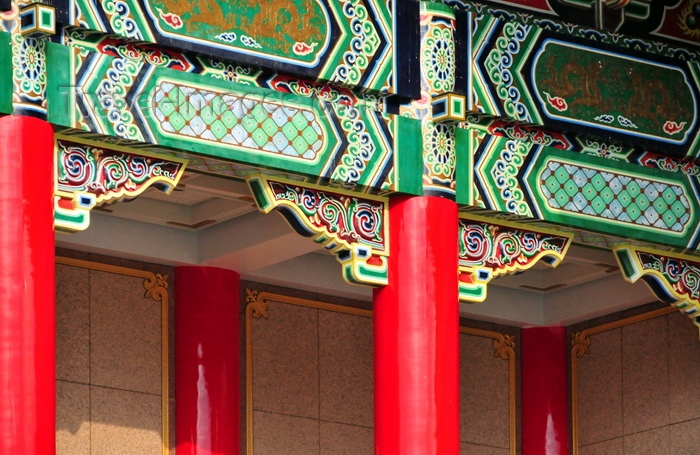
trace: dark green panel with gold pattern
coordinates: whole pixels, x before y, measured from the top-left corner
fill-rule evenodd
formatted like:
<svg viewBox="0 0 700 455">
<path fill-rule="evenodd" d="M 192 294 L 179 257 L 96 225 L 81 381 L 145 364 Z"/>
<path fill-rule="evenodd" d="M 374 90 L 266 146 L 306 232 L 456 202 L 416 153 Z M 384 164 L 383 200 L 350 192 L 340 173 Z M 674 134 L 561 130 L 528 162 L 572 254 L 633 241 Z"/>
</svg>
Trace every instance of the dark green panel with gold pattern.
<svg viewBox="0 0 700 455">
<path fill-rule="evenodd" d="M 700 122 L 698 118 L 700 97 L 700 61 L 695 54 L 676 48 L 594 30 L 566 29 L 566 25 L 543 19 L 516 20 L 516 16 L 493 10 L 470 13 L 472 66 L 471 90 L 472 96 L 471 111 L 481 118 L 495 118 L 575 136 L 611 140 L 665 153 L 678 158 L 697 158 L 700 154 Z"/>
<path fill-rule="evenodd" d="M 66 11 L 65 24 L 72 26 L 218 58 L 295 75 L 299 77 L 380 92 L 409 96 L 417 94 L 407 63 L 417 54 L 418 0 L 389 1 L 383 0 L 101 0 L 60 0 L 59 9 Z"/>
</svg>

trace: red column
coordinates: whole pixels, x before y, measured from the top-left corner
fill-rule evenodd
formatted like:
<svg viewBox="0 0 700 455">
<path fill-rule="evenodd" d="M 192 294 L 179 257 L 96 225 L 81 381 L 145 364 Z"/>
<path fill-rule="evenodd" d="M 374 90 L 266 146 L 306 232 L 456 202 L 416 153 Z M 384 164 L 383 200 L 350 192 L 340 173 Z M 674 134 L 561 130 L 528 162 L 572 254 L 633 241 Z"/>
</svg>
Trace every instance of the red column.
<svg viewBox="0 0 700 455">
<path fill-rule="evenodd" d="M 522 419 L 522 455 L 569 455 L 569 433 L 567 379 L 566 327 L 537 327 L 522 329 L 521 334 L 521 397 Z"/>
<path fill-rule="evenodd" d="M 54 139 L 52 127 L 45 121 L 29 117 L 8 116 L 0 118 L 0 453 L 18 455 L 46 455 L 55 453 L 55 261 L 52 200 L 54 188 Z"/>
<path fill-rule="evenodd" d="M 220 268 L 187 266 L 175 268 L 175 336 L 176 390 L 176 435 L 178 455 L 238 455 L 240 451 L 239 363 L 240 357 L 239 298 L 240 279 L 238 273 Z"/>
<path fill-rule="evenodd" d="M 457 266 L 458 262 L 457 207 L 455 202 L 439 197 L 395 197 L 390 200 L 390 245 L 389 284 L 374 291 L 375 400 L 375 455 L 455 455 L 459 453 L 459 324 Z"/>
</svg>

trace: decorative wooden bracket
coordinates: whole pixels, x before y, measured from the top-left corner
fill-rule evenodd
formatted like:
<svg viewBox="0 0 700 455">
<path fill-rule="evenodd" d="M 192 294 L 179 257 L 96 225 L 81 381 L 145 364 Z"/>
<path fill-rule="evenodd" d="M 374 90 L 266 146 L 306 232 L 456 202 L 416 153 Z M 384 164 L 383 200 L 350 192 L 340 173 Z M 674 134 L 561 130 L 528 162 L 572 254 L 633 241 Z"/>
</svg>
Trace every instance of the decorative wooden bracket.
<svg viewBox="0 0 700 455">
<path fill-rule="evenodd" d="M 153 186 L 168 194 L 173 190 L 184 173 L 186 161 L 172 157 L 165 159 L 142 152 L 134 153 L 113 145 L 108 149 L 101 144 L 81 139 L 77 143 L 70 138 L 58 135 L 57 139 L 56 158 L 56 188 L 54 196 L 54 223 L 57 230 L 69 232 L 84 230 L 89 226 L 89 213 L 95 206 L 135 198 L 148 188 Z"/>
<path fill-rule="evenodd" d="M 276 178 L 271 179 L 258 175 L 247 180 L 259 208 L 263 213 L 268 213 L 274 209 L 278 210 L 299 234 L 312 238 L 334 254 L 343 267 L 343 277 L 349 283 L 375 286 L 386 285 L 388 281 L 388 257 L 389 253 L 388 230 L 388 199 L 369 195 L 361 197 L 339 190 L 330 191 L 320 186 Z"/>
<path fill-rule="evenodd" d="M 459 221 L 459 298 L 461 302 L 470 303 L 481 302 L 486 299 L 487 285 L 493 278 L 500 276 L 527 270 L 541 260 L 551 267 L 556 267 L 564 257 L 573 239 L 573 234 L 541 228 L 524 228 L 519 224 L 500 221 L 497 225 L 490 219 L 470 214 L 461 214 Z"/>
<path fill-rule="evenodd" d="M 672 305 L 690 317 L 696 326 L 700 327 L 700 258 L 692 256 L 629 245 L 614 247 L 613 251 L 622 271 L 624 277 L 628 282 L 636 283 L 641 277 L 658 299 Z"/>
</svg>

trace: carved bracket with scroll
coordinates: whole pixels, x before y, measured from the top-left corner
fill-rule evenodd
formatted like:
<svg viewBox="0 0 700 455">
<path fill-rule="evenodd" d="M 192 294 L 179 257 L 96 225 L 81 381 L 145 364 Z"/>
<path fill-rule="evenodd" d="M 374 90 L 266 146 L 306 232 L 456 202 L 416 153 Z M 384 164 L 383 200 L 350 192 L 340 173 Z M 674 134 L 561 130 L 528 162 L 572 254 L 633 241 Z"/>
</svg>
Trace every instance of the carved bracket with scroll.
<svg viewBox="0 0 700 455">
<path fill-rule="evenodd" d="M 493 220 L 474 215 L 462 214 L 459 220 L 459 298 L 461 302 L 472 303 L 485 301 L 487 292 L 487 285 L 494 277 L 525 271 L 541 260 L 551 267 L 556 267 L 562 260 L 572 242 L 573 234 L 559 231 L 530 227 L 524 228 L 520 225 L 499 220 L 499 224 L 494 224 Z"/>
<path fill-rule="evenodd" d="M 658 299 L 672 305 L 691 318 L 696 326 L 700 327 L 700 261 L 697 257 L 629 245 L 612 248 L 622 271 L 623 276 L 628 282 L 636 283 L 641 277 Z"/>
<path fill-rule="evenodd" d="M 300 235 L 312 238 L 334 254 L 343 267 L 343 277 L 349 283 L 377 286 L 386 285 L 388 281 L 388 257 L 389 253 L 388 230 L 389 213 L 388 208 L 388 198 L 369 195 L 357 196 L 341 190 L 329 190 L 321 186 L 276 178 L 271 179 L 258 175 L 248 179 L 248 183 L 260 210 L 266 213 L 277 209 Z"/>
<path fill-rule="evenodd" d="M 84 230 L 89 226 L 91 210 L 96 206 L 135 198 L 151 186 L 155 187 L 168 194 L 172 192 L 184 173 L 186 161 L 172 157 L 165 159 L 147 153 L 127 151 L 117 146 L 105 147 L 101 144 L 82 140 L 78 143 L 58 135 L 56 151 L 56 187 L 54 195 L 54 223 L 57 230 L 69 232 Z"/>
</svg>

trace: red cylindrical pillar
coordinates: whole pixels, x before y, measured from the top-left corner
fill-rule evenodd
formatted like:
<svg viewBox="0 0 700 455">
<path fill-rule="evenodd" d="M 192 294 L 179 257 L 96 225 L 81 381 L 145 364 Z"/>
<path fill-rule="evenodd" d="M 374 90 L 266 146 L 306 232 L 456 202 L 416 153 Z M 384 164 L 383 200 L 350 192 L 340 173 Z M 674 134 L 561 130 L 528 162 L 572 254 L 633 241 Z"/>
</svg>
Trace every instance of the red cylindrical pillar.
<svg viewBox="0 0 700 455">
<path fill-rule="evenodd" d="M 438 197 L 401 197 L 390 199 L 390 234 L 389 284 L 374 291 L 375 401 L 375 455 L 457 455 L 459 451 L 459 323 L 457 271 L 458 263 L 458 223 L 456 202 Z"/>
<path fill-rule="evenodd" d="M 218 268 L 186 266 L 175 268 L 175 330 L 176 396 L 176 435 L 178 455 L 237 455 L 240 451 L 239 365 L 240 355 L 239 300 L 240 276 L 232 271 Z"/>
<path fill-rule="evenodd" d="M 567 380 L 566 327 L 537 327 L 521 329 L 521 398 L 522 420 L 522 455 L 569 455 L 569 430 Z"/>
<path fill-rule="evenodd" d="M 54 164 L 54 137 L 52 127 L 45 121 L 29 117 L 8 116 L 0 118 L 0 454 L 37 455 L 55 454 L 55 259 L 53 221 Z"/>
</svg>

